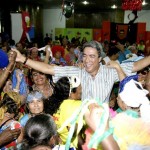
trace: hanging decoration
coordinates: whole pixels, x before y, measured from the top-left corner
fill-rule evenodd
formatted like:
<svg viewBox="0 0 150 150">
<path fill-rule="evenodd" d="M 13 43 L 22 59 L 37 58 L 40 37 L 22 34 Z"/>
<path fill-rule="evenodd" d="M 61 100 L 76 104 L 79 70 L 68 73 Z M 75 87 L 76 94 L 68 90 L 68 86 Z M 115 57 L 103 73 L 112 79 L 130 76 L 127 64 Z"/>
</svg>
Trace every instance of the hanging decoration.
<svg viewBox="0 0 150 150">
<path fill-rule="evenodd" d="M 63 15 L 67 18 L 70 18 L 74 12 L 74 6 L 73 2 L 68 0 L 64 0 L 62 6 L 62 11 Z"/>
<path fill-rule="evenodd" d="M 127 10 L 140 11 L 142 8 L 142 4 L 143 0 L 122 0 L 122 8 L 123 10 Z"/>
<path fill-rule="evenodd" d="M 22 27 L 23 31 L 22 36 L 20 40 L 21 41 L 23 41 L 27 38 L 30 43 L 30 38 L 28 33 L 31 27 L 31 23 L 30 19 L 29 12 L 23 11 L 22 14 Z"/>
</svg>

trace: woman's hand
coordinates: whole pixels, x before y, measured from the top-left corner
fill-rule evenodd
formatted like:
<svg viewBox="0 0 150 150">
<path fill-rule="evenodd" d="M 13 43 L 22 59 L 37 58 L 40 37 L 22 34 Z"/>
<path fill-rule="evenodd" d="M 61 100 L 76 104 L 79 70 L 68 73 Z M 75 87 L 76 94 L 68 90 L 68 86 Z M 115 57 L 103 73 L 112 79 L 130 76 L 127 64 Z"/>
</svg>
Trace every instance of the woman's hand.
<svg viewBox="0 0 150 150">
<path fill-rule="evenodd" d="M 24 56 L 16 49 L 13 48 L 11 49 L 14 53 L 15 51 L 17 55 L 16 58 L 16 62 L 22 62 L 22 64 L 25 60 L 26 59 L 25 56 Z"/>
</svg>

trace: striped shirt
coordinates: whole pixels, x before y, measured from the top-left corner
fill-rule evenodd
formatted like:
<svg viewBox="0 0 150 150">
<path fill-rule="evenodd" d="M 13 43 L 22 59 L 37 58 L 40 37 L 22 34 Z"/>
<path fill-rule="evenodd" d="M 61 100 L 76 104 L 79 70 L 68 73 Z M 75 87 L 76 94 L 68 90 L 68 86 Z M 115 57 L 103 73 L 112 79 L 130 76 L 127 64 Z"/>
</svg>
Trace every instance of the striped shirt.
<svg viewBox="0 0 150 150">
<path fill-rule="evenodd" d="M 100 67 L 97 74 L 93 80 L 93 78 L 83 67 L 83 69 L 73 66 L 67 66 L 63 67 L 55 66 L 54 69 L 55 74 L 53 77 L 53 81 L 56 82 L 60 77 L 67 76 L 77 76 L 79 77 L 81 81 L 82 91 L 82 100 L 89 99 L 98 99 L 102 102 L 108 102 L 109 100 L 110 94 L 112 89 L 115 82 L 119 81 L 119 78 L 116 70 L 112 68 L 108 68 L 107 66 L 100 64 Z M 123 69 L 127 76 L 132 74 L 132 71 L 133 63 L 129 62 L 131 63 L 127 63 L 121 64 L 122 69 Z"/>
</svg>

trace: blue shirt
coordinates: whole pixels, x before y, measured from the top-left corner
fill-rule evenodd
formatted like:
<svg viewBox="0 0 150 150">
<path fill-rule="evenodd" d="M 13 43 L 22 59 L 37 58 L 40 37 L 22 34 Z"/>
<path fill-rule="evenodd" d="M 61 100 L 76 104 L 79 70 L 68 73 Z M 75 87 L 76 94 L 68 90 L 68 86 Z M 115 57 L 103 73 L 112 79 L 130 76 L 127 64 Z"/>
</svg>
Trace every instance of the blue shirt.
<svg viewBox="0 0 150 150">
<path fill-rule="evenodd" d="M 121 64 L 122 62 L 122 61 L 126 60 L 126 55 L 131 53 L 131 51 L 127 49 L 125 49 L 124 52 L 120 51 L 119 54 L 119 58 L 118 59 Z"/>
</svg>

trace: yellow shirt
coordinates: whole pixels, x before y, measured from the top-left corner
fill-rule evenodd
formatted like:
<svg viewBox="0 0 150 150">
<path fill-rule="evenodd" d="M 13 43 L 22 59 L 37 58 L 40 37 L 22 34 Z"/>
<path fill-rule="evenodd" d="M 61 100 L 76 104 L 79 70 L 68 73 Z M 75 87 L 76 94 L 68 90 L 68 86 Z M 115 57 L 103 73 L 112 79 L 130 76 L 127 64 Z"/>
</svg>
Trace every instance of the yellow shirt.
<svg viewBox="0 0 150 150">
<path fill-rule="evenodd" d="M 68 100 L 64 100 L 62 104 L 61 104 L 59 109 L 56 114 L 53 115 L 54 117 L 55 122 L 57 126 L 57 130 L 58 129 L 63 125 L 66 120 L 70 118 L 73 114 L 73 113 L 79 109 L 82 102 L 78 100 L 74 100 L 66 99 Z M 60 139 L 61 137 L 63 143 L 61 144 L 65 144 L 67 139 L 68 135 L 69 132 L 67 127 L 70 127 L 70 124 L 68 124 L 64 129 L 59 132 L 60 136 Z M 77 135 L 74 140 L 73 140 L 71 144 L 73 145 L 71 146 L 77 147 L 78 140 L 77 137 Z"/>
</svg>

